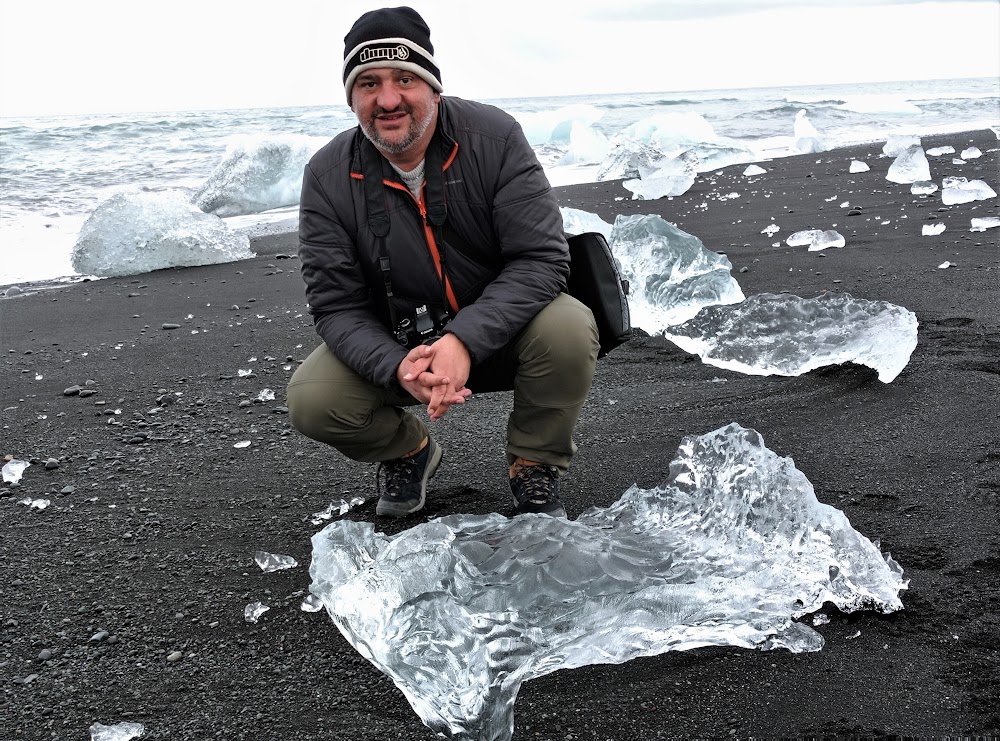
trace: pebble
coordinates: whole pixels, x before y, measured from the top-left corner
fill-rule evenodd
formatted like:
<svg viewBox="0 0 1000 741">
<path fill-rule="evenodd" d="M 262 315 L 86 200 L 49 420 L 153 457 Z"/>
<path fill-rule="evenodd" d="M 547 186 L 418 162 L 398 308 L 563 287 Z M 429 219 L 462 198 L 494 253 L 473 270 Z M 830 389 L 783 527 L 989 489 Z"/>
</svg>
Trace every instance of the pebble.
<svg viewBox="0 0 1000 741">
<path fill-rule="evenodd" d="M 49 649 L 42 649 L 38 655 L 38 661 L 42 662 L 50 660 L 52 657 L 52 651 Z"/>
<path fill-rule="evenodd" d="M 77 488 L 71 485 L 66 485 L 59 493 L 65 495 L 74 493 Z"/>
<path fill-rule="evenodd" d="M 180 325 L 175 323 L 164 323 L 161 325 L 161 329 L 166 330 L 171 330 L 180 328 Z"/>
<path fill-rule="evenodd" d="M 107 630 L 100 630 L 92 636 L 89 640 L 89 642 L 94 643 L 98 643 L 102 642 L 108 638 L 110 634 Z"/>
<path fill-rule="evenodd" d="M 79 395 L 82 389 L 80 385 L 75 385 L 64 389 L 63 394 L 67 396 Z"/>
<path fill-rule="evenodd" d="M 94 395 L 98 393 L 96 389 L 81 389 L 79 392 L 79 396 L 82 398 L 86 398 Z"/>
<path fill-rule="evenodd" d="M 16 286 L 10 286 L 5 292 L 5 296 L 10 297 L 18 295 L 22 292 L 21 289 Z"/>
<path fill-rule="evenodd" d="M 60 465 L 58 460 L 54 458 L 50 458 L 45 461 L 44 466 L 44 470 L 53 470 L 58 469 Z"/>
<path fill-rule="evenodd" d="M 171 653 L 166 657 L 167 661 L 172 663 L 180 660 L 184 657 L 181 651 L 175 651 Z"/>
</svg>

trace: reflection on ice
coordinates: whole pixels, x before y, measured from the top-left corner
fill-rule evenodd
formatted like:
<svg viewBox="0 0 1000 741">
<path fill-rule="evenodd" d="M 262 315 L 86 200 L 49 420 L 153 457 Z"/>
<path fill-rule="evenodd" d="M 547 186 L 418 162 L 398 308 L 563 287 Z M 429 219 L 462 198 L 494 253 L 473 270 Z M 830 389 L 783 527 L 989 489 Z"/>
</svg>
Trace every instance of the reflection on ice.
<svg viewBox="0 0 1000 741">
<path fill-rule="evenodd" d="M 727 304 L 743 301 L 744 294 L 731 274 L 732 265 L 726 256 L 706 249 L 700 240 L 656 215 L 618 215 L 614 224 L 609 242 L 613 254 L 620 264 L 622 278 L 630 282 L 629 306 L 632 325 L 652 334 L 669 325 L 679 323 L 694 316 L 702 306 L 717 304 Z"/>
<path fill-rule="evenodd" d="M 733 424 L 702 436 L 685 438 L 671 464 L 669 481 L 655 489 L 632 488 L 607 509 L 591 508 L 574 521 L 537 515 L 455 515 L 433 520 L 391 537 L 375 532 L 371 523 L 342 521 L 331 524 L 312 537 L 311 592 L 319 597 L 346 640 L 394 682 L 426 725 L 449 738 L 507 740 L 513 733 L 513 705 L 522 682 L 562 669 L 709 646 L 816 651 L 824 639 L 801 619 L 829 602 L 845 612 L 868 608 L 888 613 L 902 608 L 898 593 L 907 587 L 900 566 L 852 528 L 844 513 L 817 501 L 811 484 L 792 462 L 767 449 L 758 433 Z"/>
<path fill-rule="evenodd" d="M 82 226 L 71 256 L 74 269 L 81 274 L 107 277 L 133 275 L 165 268 L 225 263 L 253 257 L 247 235 L 232 232 L 219 217 L 204 213 L 191 203 L 184 193 L 175 190 L 156 192 L 135 190 L 116 193 L 98 206 Z"/>
<path fill-rule="evenodd" d="M 886 302 L 857 299 L 846 293 L 826 293 L 815 298 L 805 299 L 790 295 L 758 294 L 737 305 L 705 307 L 692 319 L 678 326 L 667 327 L 662 334 L 687 352 L 700 355 L 706 364 L 752 375 L 796 376 L 824 366 L 853 362 L 876 370 L 880 381 L 891 382 L 905 367 L 917 343 L 917 320 L 914 312 Z"/>
</svg>

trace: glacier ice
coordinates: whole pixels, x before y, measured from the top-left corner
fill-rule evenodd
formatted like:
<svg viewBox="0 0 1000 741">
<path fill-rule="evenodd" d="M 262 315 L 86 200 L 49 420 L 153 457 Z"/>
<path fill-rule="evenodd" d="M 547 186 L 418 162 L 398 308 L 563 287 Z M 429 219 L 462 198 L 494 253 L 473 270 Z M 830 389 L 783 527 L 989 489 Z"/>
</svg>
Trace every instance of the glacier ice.
<svg viewBox="0 0 1000 741">
<path fill-rule="evenodd" d="M 937 184 L 932 181 L 915 181 L 911 186 L 911 194 L 918 195 L 927 195 L 937 191 L 938 188 Z"/>
<path fill-rule="evenodd" d="M 816 153 L 826 151 L 831 147 L 815 128 L 809 119 L 806 110 L 802 109 L 796 114 L 793 126 L 794 140 L 794 149 L 800 153 Z"/>
<path fill-rule="evenodd" d="M 255 552 L 254 559 L 259 568 L 266 573 L 293 568 L 299 565 L 295 557 L 279 554 L 275 554 L 259 550 Z"/>
<path fill-rule="evenodd" d="M 926 154 L 930 156 L 940 156 L 946 154 L 953 154 L 955 151 L 954 147 L 950 146 L 939 146 L 927 150 Z"/>
<path fill-rule="evenodd" d="M 611 149 L 595 175 L 597 182 L 609 180 L 640 177 L 640 168 L 655 168 L 655 164 L 667 156 L 654 144 L 620 136 L 613 140 Z"/>
<path fill-rule="evenodd" d="M 299 135 L 275 135 L 259 136 L 245 135 L 233 138 L 227 148 L 222 160 L 192 197 L 193 201 L 201 210 L 223 217 L 257 213 L 278 207 L 294 205 L 299 202 L 304 167 L 315 152 L 330 140 L 325 137 L 314 137 Z"/>
<path fill-rule="evenodd" d="M 609 242 L 613 225 L 605 221 L 595 213 L 568 207 L 560 207 L 560 212 L 563 218 L 563 229 L 566 234 L 574 235 L 590 232 L 602 233 Z"/>
<path fill-rule="evenodd" d="M 141 737 L 145 732 L 145 727 L 140 723 L 123 722 L 112 725 L 106 725 L 99 723 L 95 723 L 90 726 L 91 741 L 129 741 Z"/>
<path fill-rule="evenodd" d="M 913 312 L 891 303 L 855 298 L 847 293 L 828 292 L 810 299 L 784 294 L 755 294 L 739 304 L 705 307 L 693 318 L 677 326 L 667 327 L 661 334 L 685 351 L 699 355 L 706 364 L 752 375 L 796 376 L 824 366 L 853 362 L 874 369 L 882 382 L 889 383 L 903 370 L 916 346 L 918 322 Z"/>
<path fill-rule="evenodd" d="M 622 277 L 630 282 L 629 306 L 632 325 L 653 334 L 666 326 L 681 322 L 695 315 L 702 306 L 738 302 L 744 300 L 744 294 L 731 274 L 732 265 L 727 256 L 707 250 L 698 238 L 678 228 L 657 215 L 617 215 L 608 244 L 620 265 Z"/>
<path fill-rule="evenodd" d="M 982 152 L 977 147 L 973 146 L 962 151 L 960 155 L 961 159 L 965 160 L 976 159 L 982 156 Z"/>
<path fill-rule="evenodd" d="M 971 218 L 970 231 L 977 232 L 981 232 L 991 228 L 1000 227 L 1000 217 L 976 217 L 978 218 Z"/>
<path fill-rule="evenodd" d="M 225 263 L 253 257 L 247 235 L 232 231 L 219 217 L 202 212 L 179 190 L 158 191 L 129 190 L 116 193 L 97 206 L 84 223 L 72 251 L 71 259 L 74 269 L 81 274 L 109 277 L 133 275 L 165 268 Z"/>
<path fill-rule="evenodd" d="M 885 178 L 892 182 L 904 184 L 911 184 L 917 181 L 927 181 L 931 179 L 928 161 L 922 148 L 918 144 L 907 148 L 898 154 L 889 168 Z"/>
<path fill-rule="evenodd" d="M 969 180 L 964 177 L 945 177 L 942 182 L 942 201 L 944 205 L 952 205 L 959 204 L 996 197 L 997 193 L 983 180 Z"/>
<path fill-rule="evenodd" d="M 866 608 L 886 613 L 903 609 L 898 593 L 907 587 L 900 565 L 852 527 L 844 513 L 817 500 L 812 486 L 791 460 L 768 450 L 758 432 L 732 424 L 704 435 L 684 437 L 672 462 L 668 482 L 653 489 L 630 488 L 611 507 L 588 509 L 575 521 L 530 514 L 509 519 L 500 515 L 452 515 L 423 523 L 393 536 L 376 533 L 371 522 L 335 521 L 313 536 L 310 592 L 320 598 L 333 622 L 356 650 L 396 684 L 424 724 L 447 738 L 509 741 L 514 731 L 514 703 L 522 682 L 563 669 L 593 664 L 618 664 L 639 657 L 709 646 L 820 651 L 824 640 L 804 619 L 830 602 L 845 613 Z"/>
<path fill-rule="evenodd" d="M 761 175 L 766 174 L 767 170 L 757 165 L 753 164 L 744 169 L 742 174 L 748 177 Z"/>
<path fill-rule="evenodd" d="M 856 160 L 852 160 L 850 164 L 849 171 L 851 173 L 858 173 L 870 171 L 870 167 L 864 162 Z"/>
<path fill-rule="evenodd" d="M 664 158 L 653 164 L 639 164 L 639 179 L 626 180 L 622 185 L 633 194 L 633 199 L 653 200 L 658 198 L 682 195 L 692 186 L 699 168 L 699 158 L 693 151 L 687 150 L 675 156 Z"/>
<path fill-rule="evenodd" d="M 15 459 L 11 459 L 5 463 L 1 469 L 3 482 L 15 483 L 19 482 L 24 472 L 30 465 L 30 461 Z"/>
<path fill-rule="evenodd" d="M 836 248 L 843 248 L 846 243 L 845 238 L 835 230 L 804 230 L 793 233 L 786 240 L 786 244 L 792 247 L 807 246 L 809 251 L 820 251 L 831 247 Z"/>
<path fill-rule="evenodd" d="M 934 223 L 936 224 L 922 225 L 922 236 L 934 236 L 939 235 L 946 230 L 946 225 L 943 223 Z"/>
<path fill-rule="evenodd" d="M 882 152 L 884 156 L 896 157 L 908 149 L 915 146 L 920 148 L 921 144 L 921 140 L 919 136 L 906 134 L 895 134 L 889 136 L 884 146 Z"/>
</svg>

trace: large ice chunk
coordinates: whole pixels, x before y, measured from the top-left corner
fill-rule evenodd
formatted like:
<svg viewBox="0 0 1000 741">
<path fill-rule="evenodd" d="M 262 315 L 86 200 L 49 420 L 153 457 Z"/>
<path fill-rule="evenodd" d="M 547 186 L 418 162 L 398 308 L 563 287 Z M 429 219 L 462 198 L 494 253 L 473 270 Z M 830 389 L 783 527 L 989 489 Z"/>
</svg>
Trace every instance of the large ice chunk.
<svg viewBox="0 0 1000 741">
<path fill-rule="evenodd" d="M 654 489 L 631 488 L 607 509 L 591 508 L 574 521 L 537 515 L 453 515 L 424 523 L 391 537 L 375 532 L 372 523 L 337 521 L 312 537 L 311 592 L 319 597 L 346 640 L 397 685 L 426 726 L 448 738 L 506 741 L 513 736 L 513 705 L 522 682 L 563 669 L 592 664 L 617 664 L 639 657 L 705 646 L 730 646 L 799 652 L 820 650 L 824 640 L 802 618 L 829 602 L 846 612 L 869 608 L 887 613 L 903 608 L 898 593 L 907 587 L 900 565 L 852 527 L 844 513 L 817 500 L 812 486 L 791 460 L 768 450 L 758 432 L 732 424 L 705 435 L 685 437 L 671 464 L 669 481 Z"/>
<path fill-rule="evenodd" d="M 915 145 L 907 148 L 898 154 L 886 173 L 886 179 L 892 182 L 904 184 L 909 184 L 920 181 L 927 181 L 931 179 L 928 161 L 921 146 Z"/>
<path fill-rule="evenodd" d="M 72 265 L 79 273 L 109 277 L 132 275 L 164 268 L 224 263 L 253 257 L 247 235 L 231 231 L 219 217 L 200 211 L 183 192 L 176 190 L 156 192 L 141 190 L 117 192 L 98 206 L 83 224 L 71 255 Z"/>
<path fill-rule="evenodd" d="M 622 185 L 633 194 L 633 199 L 651 200 L 665 197 L 682 195 L 693 185 L 698 169 L 699 159 L 693 151 L 687 150 L 675 157 L 666 158 L 652 165 L 640 165 L 639 169 L 640 179 L 626 180 Z"/>
<path fill-rule="evenodd" d="M 298 135 L 279 135 L 257 136 L 238 136 L 230 142 L 222 159 L 193 197 L 193 201 L 201 210 L 225 217 L 262 212 L 270 209 L 297 204 L 300 196 L 303 170 L 310 157 L 330 139 Z"/>
<path fill-rule="evenodd" d="M 996 197 L 997 193 L 983 180 L 974 180 L 970 181 L 964 177 L 945 177 L 942 182 L 942 201 L 944 205 L 960 204 L 978 200 L 984 200 Z"/>
<path fill-rule="evenodd" d="M 613 225 L 605 221 L 595 213 L 568 207 L 560 207 L 560 212 L 563 218 L 563 229 L 565 233 L 573 235 L 591 232 L 601 233 L 610 242 Z"/>
<path fill-rule="evenodd" d="M 794 138 L 794 150 L 800 153 L 816 153 L 826 151 L 831 147 L 815 128 L 809 119 L 806 110 L 802 109 L 796 115 L 793 126 Z"/>
<path fill-rule="evenodd" d="M 908 149 L 915 146 L 920 148 L 921 144 L 921 140 L 919 136 L 907 134 L 893 134 L 888 137 L 882 151 L 883 155 L 892 157 L 896 157 Z"/>
<path fill-rule="evenodd" d="M 640 177 L 640 168 L 655 169 L 656 164 L 666 157 L 663 151 L 657 146 L 647 142 L 619 136 L 614 139 L 611 150 L 598 170 L 595 177 L 598 182 L 609 180 Z"/>
<path fill-rule="evenodd" d="M 609 244 L 621 267 L 622 277 L 630 282 L 629 306 L 632 325 L 653 334 L 667 326 L 685 321 L 707 305 L 735 303 L 744 300 L 744 294 L 731 274 L 732 264 L 726 256 L 706 249 L 698 238 L 678 228 L 657 215 L 617 215 Z"/>
<path fill-rule="evenodd" d="M 918 322 L 914 313 L 902 307 L 885 302 L 854 298 L 850 294 L 829 292 L 808 300 L 792 295 L 758 294 L 737 305 L 706 307 L 686 323 L 666 328 L 661 334 L 688 352 L 700 355 L 706 364 L 752 375 L 797 376 L 820 367 L 851 362 L 877 370 L 879 380 L 889 383 L 903 370 L 916 346 Z"/>
</svg>

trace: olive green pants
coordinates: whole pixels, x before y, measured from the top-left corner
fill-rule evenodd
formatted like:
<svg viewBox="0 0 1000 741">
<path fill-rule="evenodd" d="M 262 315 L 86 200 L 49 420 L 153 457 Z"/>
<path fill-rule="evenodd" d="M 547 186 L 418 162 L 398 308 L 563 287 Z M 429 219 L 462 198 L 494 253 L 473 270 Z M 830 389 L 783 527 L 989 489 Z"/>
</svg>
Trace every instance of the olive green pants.
<svg viewBox="0 0 1000 741">
<path fill-rule="evenodd" d="M 472 368 L 467 387 L 476 393 L 513 389 L 513 409 L 507 421 L 507 455 L 509 464 L 517 457 L 554 466 L 564 473 L 576 449 L 572 434 L 590 389 L 599 349 L 597 328 L 590 308 L 566 294 L 561 294 L 542 310 L 507 346 Z M 294 372 L 286 390 L 290 422 L 304 435 L 332 446 L 353 460 L 373 462 L 397 458 L 417 448 L 429 432 L 424 422 L 403 407 L 418 405 L 418 401 L 408 394 L 375 386 L 338 360 L 323 343 Z M 448 414 L 461 413 L 462 406 L 452 407 Z"/>
</svg>

